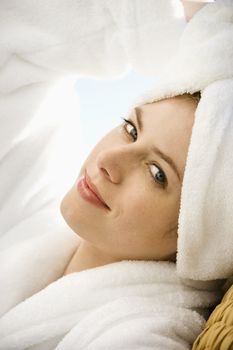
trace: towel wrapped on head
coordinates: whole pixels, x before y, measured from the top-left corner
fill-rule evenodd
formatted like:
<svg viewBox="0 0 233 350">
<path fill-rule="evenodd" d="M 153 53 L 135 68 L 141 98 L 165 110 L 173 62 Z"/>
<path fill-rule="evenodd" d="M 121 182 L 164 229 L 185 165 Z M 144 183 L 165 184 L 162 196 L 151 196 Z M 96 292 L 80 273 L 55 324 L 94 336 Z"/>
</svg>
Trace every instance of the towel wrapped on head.
<svg viewBox="0 0 233 350">
<path fill-rule="evenodd" d="M 183 34 L 176 54 L 159 75 L 156 86 L 145 93 L 136 100 L 133 107 L 188 93 L 192 94 L 200 91 L 201 97 L 196 110 L 188 152 L 182 187 L 178 227 L 177 258 L 177 274 L 184 279 L 205 281 L 220 279 L 225 279 L 233 275 L 233 187 L 232 183 L 233 163 L 233 22 L 233 2 L 228 0 L 218 0 L 214 3 L 208 4 L 192 18 Z M 211 9 L 211 16 L 207 15 Z"/>
</svg>

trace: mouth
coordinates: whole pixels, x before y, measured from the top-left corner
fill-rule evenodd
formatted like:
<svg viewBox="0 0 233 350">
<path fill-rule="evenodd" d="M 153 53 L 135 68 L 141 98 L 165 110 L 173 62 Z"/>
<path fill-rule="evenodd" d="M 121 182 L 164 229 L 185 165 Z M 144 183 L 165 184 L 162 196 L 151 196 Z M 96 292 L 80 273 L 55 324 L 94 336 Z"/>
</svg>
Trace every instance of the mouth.
<svg viewBox="0 0 233 350">
<path fill-rule="evenodd" d="M 104 200 L 100 194 L 97 188 L 91 181 L 85 169 L 85 179 L 86 183 L 89 188 L 95 195 L 104 206 L 110 210 L 110 207 L 106 204 Z"/>
</svg>

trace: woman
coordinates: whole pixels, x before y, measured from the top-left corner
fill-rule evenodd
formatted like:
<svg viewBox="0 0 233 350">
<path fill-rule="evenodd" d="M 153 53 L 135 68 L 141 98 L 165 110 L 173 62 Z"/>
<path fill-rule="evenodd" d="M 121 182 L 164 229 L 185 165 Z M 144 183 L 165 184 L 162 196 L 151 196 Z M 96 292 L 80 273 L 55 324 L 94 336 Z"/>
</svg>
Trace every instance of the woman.
<svg viewBox="0 0 233 350">
<path fill-rule="evenodd" d="M 194 340 L 201 331 L 209 314 L 208 308 L 215 305 L 220 300 L 219 281 L 182 279 L 177 273 L 175 260 L 177 247 L 177 227 L 179 215 L 179 204 L 186 173 L 185 169 L 195 122 L 203 103 L 197 104 L 184 94 L 186 87 L 189 92 L 201 91 L 206 85 L 192 91 L 194 80 L 184 68 L 186 80 L 175 80 L 179 88 L 174 87 L 169 69 L 170 81 L 169 89 L 160 81 L 155 103 L 148 101 L 131 110 L 127 120 L 103 138 L 84 163 L 73 186 L 62 200 L 61 211 L 72 232 L 55 232 L 55 227 L 50 226 L 50 231 L 19 243 L 15 247 L 10 247 L 1 253 L 1 275 L 5 283 L 1 285 L 0 349 L 52 349 L 61 350 L 84 349 L 132 349 L 137 347 L 141 349 L 190 349 Z M 61 61 L 55 59 L 61 47 L 57 43 L 56 50 L 47 50 L 47 61 L 43 52 L 37 50 L 33 56 L 29 51 L 27 58 L 48 67 L 54 58 L 57 68 L 61 66 Z M 95 185 L 106 204 L 101 206 L 94 205 L 91 193 L 87 188 L 87 183 L 91 186 Z M 186 29 L 195 35 L 202 19 L 202 13 Z M 170 157 L 176 165 L 177 172 L 158 153 L 158 148 Z M 205 14 L 221 14 L 225 22 L 224 14 L 216 6 L 213 11 L 207 6 Z M 130 38 L 131 29 L 123 20 L 121 29 L 126 29 L 125 35 L 118 37 Z M 119 8 L 112 4 L 104 14 L 115 14 Z M 116 70 L 120 55 L 113 55 L 115 66 Z M 190 61 L 189 55 L 187 60 L 181 61 L 185 69 Z M 87 54 L 82 65 L 84 72 L 88 61 Z M 140 11 L 136 11 L 135 24 L 140 19 Z M 142 115 L 140 124 L 136 117 L 136 111 Z M 207 44 L 212 42 L 211 36 L 203 39 Z M 71 24 L 67 29 L 75 33 Z M 144 16 L 154 15 L 145 11 Z M 80 44 L 87 44 L 80 37 Z M 136 64 L 140 56 L 135 54 Z M 102 32 L 97 20 L 96 27 Z M 108 71 L 107 63 L 102 69 Z M 105 50 L 107 62 L 107 54 L 112 50 Z M 157 154 L 151 151 L 157 147 Z M 119 19 L 118 12 L 114 19 Z M 53 41 L 54 37 L 50 36 L 49 40 Z M 113 35 L 112 40 L 119 38 Z M 215 80 L 216 74 L 211 74 Z M 184 252 L 179 248 L 179 254 Z M 200 84 L 205 83 L 203 78 Z"/>
<path fill-rule="evenodd" d="M 131 111 L 127 119 L 120 125 L 108 133 L 96 146 L 83 164 L 77 180 L 61 202 L 61 211 L 67 223 L 79 237 L 64 232 L 58 236 L 56 231 L 30 240 L 17 246 L 17 250 L 7 251 L 6 273 L 13 271 L 19 284 L 16 293 L 20 293 L 21 302 L 6 313 L 0 320 L 0 349 L 10 349 L 15 346 L 19 349 L 71 349 L 134 348 L 138 345 L 142 348 L 188 349 L 202 329 L 209 313 L 208 308 L 218 302 L 222 294 L 218 291 L 219 281 L 211 281 L 207 283 L 181 280 L 176 273 L 177 230 L 182 182 L 195 111 L 201 94 L 197 93 L 193 95 L 186 94 L 144 105 Z M 102 202 L 88 189 L 87 182 L 101 196 Z M 5 301 L 7 305 L 12 298 L 12 281 Z M 13 256 L 17 265 L 9 266 Z M 22 298 L 25 291 L 30 293 L 26 299 Z M 27 266 L 19 267 L 23 261 L 27 261 Z"/>
<path fill-rule="evenodd" d="M 76 252 L 66 269 L 65 274 L 122 260 L 168 260 L 175 261 L 177 245 L 177 232 L 182 182 L 187 154 L 197 101 L 189 95 L 185 95 L 163 100 L 134 109 L 119 127 L 115 128 L 100 141 L 88 157 L 81 169 L 77 180 L 63 199 L 61 205 L 61 211 L 67 223 L 82 239 Z M 99 206 L 87 200 L 90 195 L 87 188 L 88 184 L 96 187 L 106 205 Z"/>
</svg>

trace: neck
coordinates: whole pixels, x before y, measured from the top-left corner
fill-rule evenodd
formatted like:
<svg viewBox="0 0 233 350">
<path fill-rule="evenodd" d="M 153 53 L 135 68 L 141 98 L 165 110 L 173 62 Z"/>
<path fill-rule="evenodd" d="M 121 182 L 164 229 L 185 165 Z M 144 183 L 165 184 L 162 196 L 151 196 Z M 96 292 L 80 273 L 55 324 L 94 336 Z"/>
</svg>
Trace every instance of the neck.
<svg viewBox="0 0 233 350">
<path fill-rule="evenodd" d="M 114 257 L 110 256 L 106 254 L 98 248 L 89 242 L 82 239 L 77 249 L 66 267 L 65 271 L 62 276 L 75 272 L 79 272 L 84 270 L 101 266 L 119 261 Z"/>
</svg>

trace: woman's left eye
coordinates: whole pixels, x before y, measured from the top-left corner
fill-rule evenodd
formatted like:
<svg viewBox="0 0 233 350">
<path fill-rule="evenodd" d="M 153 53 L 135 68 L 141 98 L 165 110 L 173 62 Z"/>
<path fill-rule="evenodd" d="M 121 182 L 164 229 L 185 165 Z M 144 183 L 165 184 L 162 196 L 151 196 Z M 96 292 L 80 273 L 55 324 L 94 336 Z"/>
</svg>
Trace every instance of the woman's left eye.
<svg viewBox="0 0 233 350">
<path fill-rule="evenodd" d="M 165 174 L 163 170 L 155 164 L 151 164 L 150 166 L 157 169 L 156 173 L 150 170 L 149 171 L 150 174 L 153 182 L 158 182 L 163 188 L 166 187 L 167 181 L 166 175 Z M 133 122 L 124 118 L 122 118 L 125 122 L 123 125 L 123 129 L 127 136 L 133 138 L 134 141 L 136 141 L 138 134 L 137 135 L 137 130 Z"/>
<path fill-rule="evenodd" d="M 153 181 L 159 182 L 159 184 L 163 187 L 165 187 L 167 183 L 167 179 L 165 174 L 162 169 L 160 169 L 156 164 L 152 164 L 150 165 L 154 168 L 158 170 L 154 172 L 153 171 L 149 173 L 153 173 L 152 174 Z"/>
</svg>

